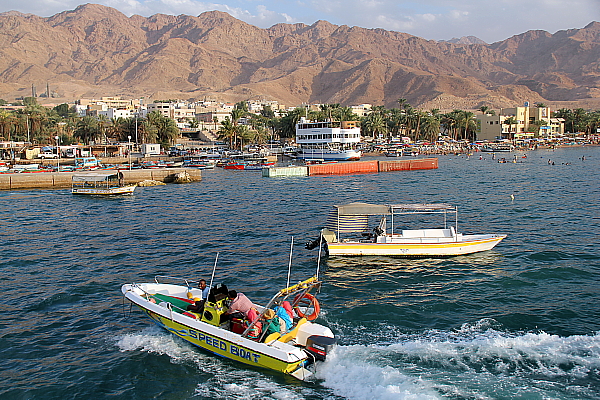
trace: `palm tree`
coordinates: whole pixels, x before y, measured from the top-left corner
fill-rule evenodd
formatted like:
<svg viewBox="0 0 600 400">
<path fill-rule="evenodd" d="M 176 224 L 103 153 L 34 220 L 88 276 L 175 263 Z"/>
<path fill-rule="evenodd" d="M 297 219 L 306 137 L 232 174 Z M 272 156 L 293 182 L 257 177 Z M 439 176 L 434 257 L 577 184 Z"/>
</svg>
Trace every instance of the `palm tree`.
<svg viewBox="0 0 600 400">
<path fill-rule="evenodd" d="M 445 134 L 455 140 L 459 139 L 458 138 L 458 132 L 459 122 L 461 114 L 461 110 L 452 110 L 454 111 L 444 114 L 441 118 L 441 126 L 443 127 Z"/>
<path fill-rule="evenodd" d="M 86 116 L 78 121 L 76 129 L 74 133 L 75 136 L 80 139 L 83 143 L 87 144 L 91 141 L 96 139 L 100 132 L 98 125 L 98 120 L 91 116 Z"/>
<path fill-rule="evenodd" d="M 462 116 L 462 123 L 464 124 L 464 128 L 463 139 L 472 139 L 472 135 L 468 135 L 469 131 L 473 132 L 474 116 L 475 116 L 473 112 L 465 111 L 463 111 Z"/>
<path fill-rule="evenodd" d="M 103 114 L 99 114 L 97 120 L 98 118 L 98 128 L 100 132 L 100 138 L 104 139 L 106 143 L 107 140 L 106 135 L 106 129 L 109 124 L 109 121 L 107 116 Z"/>
<path fill-rule="evenodd" d="M 514 134 L 511 129 L 512 125 L 517 125 L 518 121 L 513 117 L 512 116 L 504 120 L 503 124 L 508 125 L 508 138 L 512 140 L 513 138 L 514 140 Z"/>
<path fill-rule="evenodd" d="M 348 107 L 342 107 L 338 109 L 337 115 L 340 121 L 340 122 L 349 121 L 354 121 L 358 119 L 357 115 L 353 113 L 352 108 Z"/>
<path fill-rule="evenodd" d="M 106 135 L 114 139 L 121 140 L 123 136 L 124 126 L 124 119 L 123 117 L 120 117 L 116 118 L 111 118 L 110 123 L 106 129 Z"/>
<path fill-rule="evenodd" d="M 422 131 L 424 139 L 431 142 L 435 142 L 437 140 L 440 130 L 440 120 L 437 113 L 430 113 L 425 116 L 422 122 Z"/>
<path fill-rule="evenodd" d="M 365 127 L 366 132 L 372 135 L 374 140 L 377 136 L 387 134 L 388 130 L 387 125 L 382 113 L 378 112 L 373 112 L 368 115 L 365 121 Z"/>
<path fill-rule="evenodd" d="M 11 141 L 11 131 L 16 121 L 15 117 L 14 117 L 13 113 L 5 110 L 0 110 L 0 136 L 2 136 L 4 140 Z"/>
<path fill-rule="evenodd" d="M 298 122 L 302 116 L 306 115 L 306 110 L 302 107 L 298 107 L 293 110 L 287 112 L 287 114 L 280 118 L 277 124 L 275 129 L 281 138 L 290 138 L 294 137 L 295 133 L 295 127 Z"/>
<path fill-rule="evenodd" d="M 221 122 L 221 126 L 218 131 L 217 135 L 220 140 L 229 141 L 229 147 L 233 149 L 233 142 L 235 138 L 236 134 L 236 128 L 229 117 L 226 117 L 224 121 Z"/>
<path fill-rule="evenodd" d="M 403 109 L 407 107 L 407 106 L 410 107 L 410 104 L 407 103 L 407 99 L 403 98 L 399 98 L 397 101 L 400 107 L 400 109 Z"/>
</svg>

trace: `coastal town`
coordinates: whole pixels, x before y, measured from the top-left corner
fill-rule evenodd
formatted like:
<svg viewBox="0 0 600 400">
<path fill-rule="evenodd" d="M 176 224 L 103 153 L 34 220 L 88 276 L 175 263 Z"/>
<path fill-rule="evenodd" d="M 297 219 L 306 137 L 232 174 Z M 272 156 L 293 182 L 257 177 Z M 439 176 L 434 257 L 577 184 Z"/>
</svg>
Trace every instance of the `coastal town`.
<svg viewBox="0 0 600 400">
<path fill-rule="evenodd" d="M 523 8 L 494 3 L 388 2 L 119 2 L 71 5 L 40 1 L 9 4 L 0 13 L 0 178 L 3 294 L 0 356 L 3 361 L 1 399 L 346 399 L 350 400 L 479 399 L 600 399 L 600 290 L 597 211 L 600 205 L 600 22 L 588 20 L 597 14 L 597 0 L 583 0 L 572 7 L 546 2 Z"/>
<path fill-rule="evenodd" d="M 234 155 L 261 157 L 284 155 L 293 158 L 302 140 L 297 137 L 296 126 L 300 120 L 331 123 L 343 127 L 350 123 L 360 131 L 360 139 L 353 144 L 365 155 L 406 156 L 473 152 L 515 148 L 527 149 L 582 144 L 597 144 L 600 136 L 600 113 L 576 109 L 553 110 L 542 103 L 493 110 L 484 106 L 472 111 L 454 110 L 446 112 L 414 108 L 403 99 L 399 99 L 397 108 L 386 109 L 382 106 L 364 104 L 344 107 L 338 104 L 306 104 L 290 107 L 271 101 L 250 100 L 233 103 L 210 101 L 187 102 L 175 100 L 126 99 L 119 97 L 102 97 L 98 99 L 81 99 L 72 103 L 52 104 L 40 103 L 34 96 L 10 103 L 0 99 L 0 149 L 2 157 L 2 172 L 57 171 L 72 171 L 74 167 L 95 167 L 94 162 L 83 158 L 95 158 L 106 164 L 118 163 L 128 169 L 135 160 L 137 167 L 156 167 L 159 157 L 163 166 L 173 165 L 163 163 L 182 161 L 182 157 L 207 153 L 222 154 L 224 158 Z M 317 141 L 322 146 L 332 146 L 327 140 Z"/>
</svg>

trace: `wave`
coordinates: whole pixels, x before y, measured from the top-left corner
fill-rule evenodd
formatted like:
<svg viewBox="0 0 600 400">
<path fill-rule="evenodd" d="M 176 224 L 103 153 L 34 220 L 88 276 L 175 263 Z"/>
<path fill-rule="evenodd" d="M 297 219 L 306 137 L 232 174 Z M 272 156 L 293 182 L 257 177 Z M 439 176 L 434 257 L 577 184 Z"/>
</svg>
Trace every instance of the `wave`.
<svg viewBox="0 0 600 400">
<path fill-rule="evenodd" d="M 164 331 L 158 327 L 152 326 L 141 331 L 124 335 L 115 338 L 117 347 L 123 352 L 141 351 L 148 353 L 168 356 L 171 363 L 193 365 L 197 372 L 198 385 L 192 398 L 217 399 L 266 399 L 270 398 L 295 400 L 295 399 L 318 398 L 312 389 L 304 385 L 290 385 L 290 378 L 295 383 L 295 379 L 276 374 L 272 374 L 265 370 L 256 370 L 226 359 L 204 352 Z"/>
<path fill-rule="evenodd" d="M 598 377 L 600 373 L 600 334 L 563 337 L 540 332 L 507 333 L 497 330 L 498 323 L 492 320 L 483 320 L 473 325 L 465 325 L 457 331 L 430 331 L 413 335 L 399 335 L 392 328 L 388 333 L 395 335 L 388 343 L 382 343 L 385 332 L 379 333 L 379 344 L 338 346 L 318 372 L 318 377 L 323 380 L 323 385 L 334 390 L 335 394 L 351 399 L 428 399 L 449 397 L 463 399 L 555 398 L 568 399 L 599 398 Z M 369 337 L 365 341 L 374 341 L 376 337 Z"/>
</svg>

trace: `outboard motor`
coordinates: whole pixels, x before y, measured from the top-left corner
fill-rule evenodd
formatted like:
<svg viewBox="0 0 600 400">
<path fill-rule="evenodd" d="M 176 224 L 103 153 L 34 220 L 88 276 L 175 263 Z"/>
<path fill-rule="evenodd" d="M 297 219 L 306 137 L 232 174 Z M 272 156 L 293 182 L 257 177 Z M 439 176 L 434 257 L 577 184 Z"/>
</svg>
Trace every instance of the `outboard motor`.
<svg viewBox="0 0 600 400">
<path fill-rule="evenodd" d="M 327 354 L 331 352 L 337 343 L 337 339 L 332 337 L 313 335 L 307 338 L 305 350 L 314 356 L 316 360 L 321 361 L 325 361 Z"/>
<path fill-rule="evenodd" d="M 321 241 L 321 237 L 318 238 L 314 240 L 306 242 L 305 248 L 308 250 L 312 250 L 316 248 L 320 245 Z"/>
</svg>

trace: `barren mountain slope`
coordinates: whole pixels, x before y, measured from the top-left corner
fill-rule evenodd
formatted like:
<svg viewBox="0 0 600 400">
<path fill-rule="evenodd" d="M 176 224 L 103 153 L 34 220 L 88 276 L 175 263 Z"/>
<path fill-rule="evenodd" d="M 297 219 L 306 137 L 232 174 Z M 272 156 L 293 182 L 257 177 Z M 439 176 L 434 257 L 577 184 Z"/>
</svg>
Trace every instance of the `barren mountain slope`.
<svg viewBox="0 0 600 400">
<path fill-rule="evenodd" d="M 456 43 L 430 41 L 403 33 L 374 29 L 333 25 L 325 21 L 319 21 L 310 26 L 302 24 L 278 24 L 268 29 L 261 29 L 238 20 L 223 12 L 206 12 L 197 17 L 183 15 L 175 16 L 158 14 L 147 18 L 136 15 L 129 17 L 110 7 L 89 4 L 46 18 L 12 12 L 0 14 L 0 98 L 10 99 L 31 94 L 31 85 L 44 89 L 47 82 L 51 89 L 62 95 L 60 101 L 85 96 L 116 95 L 151 97 L 210 98 L 233 101 L 252 98 L 274 99 L 289 105 L 311 102 L 351 104 L 369 103 L 396 107 L 398 98 L 406 98 L 411 105 L 442 109 L 513 106 L 524 101 L 569 102 L 576 104 L 600 104 L 600 23 L 594 22 L 584 28 L 557 32 L 553 35 L 543 31 L 530 31 L 490 45 L 472 39 Z"/>
</svg>

